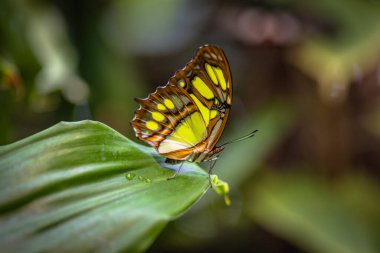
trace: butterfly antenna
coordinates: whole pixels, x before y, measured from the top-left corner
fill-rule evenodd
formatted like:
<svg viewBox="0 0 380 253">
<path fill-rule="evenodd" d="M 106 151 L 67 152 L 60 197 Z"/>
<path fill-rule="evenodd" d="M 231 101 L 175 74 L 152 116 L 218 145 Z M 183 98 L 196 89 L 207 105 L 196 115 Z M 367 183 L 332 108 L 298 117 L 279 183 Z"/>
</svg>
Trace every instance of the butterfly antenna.
<svg viewBox="0 0 380 253">
<path fill-rule="evenodd" d="M 227 142 L 221 145 L 220 147 L 226 146 L 226 145 L 237 142 L 242 141 L 249 138 L 253 137 L 258 130 L 254 130 L 254 131 L 246 135 L 241 137 Z"/>
</svg>

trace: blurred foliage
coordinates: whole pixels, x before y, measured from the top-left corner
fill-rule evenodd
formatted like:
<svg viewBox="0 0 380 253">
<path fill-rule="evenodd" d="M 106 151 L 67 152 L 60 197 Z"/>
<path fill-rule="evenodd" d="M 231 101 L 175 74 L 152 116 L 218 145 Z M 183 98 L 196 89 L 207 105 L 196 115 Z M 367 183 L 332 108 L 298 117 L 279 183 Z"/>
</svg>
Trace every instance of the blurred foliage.
<svg viewBox="0 0 380 253">
<path fill-rule="evenodd" d="M 230 118 L 221 142 L 239 137 L 256 129 L 260 130 L 253 139 L 227 146 L 213 171 L 230 184 L 231 207 L 227 207 L 215 194 L 207 194 L 185 215 L 168 226 L 151 248 L 152 252 L 236 251 L 281 252 L 380 252 L 380 246 L 376 239 L 380 237 L 380 213 L 376 197 L 379 191 L 380 109 L 380 2 L 371 0 L 303 1 L 296 0 L 238 1 L 213 1 L 167 0 L 158 2 L 146 0 L 112 1 L 42 1 L 5 0 L 0 2 L 0 144 L 8 144 L 47 128 L 60 121 L 95 119 L 130 137 L 134 135 L 129 123 L 137 106 L 132 97 L 145 97 L 158 86 L 163 84 L 191 58 L 196 48 L 206 43 L 214 43 L 222 47 L 230 61 L 234 82 L 234 100 Z"/>
<path fill-rule="evenodd" d="M 258 178 L 255 185 L 247 191 L 248 214 L 257 222 L 271 231 L 292 241 L 302 248 L 309 249 L 314 252 L 334 252 L 338 253 L 361 252 L 378 252 L 380 246 L 376 235 L 379 231 L 380 220 L 378 216 L 380 209 L 380 204 L 377 200 L 380 189 L 377 184 L 367 177 L 362 175 L 354 174 L 347 175 L 338 182 L 331 182 L 313 173 L 304 173 L 297 171 L 290 174 L 281 176 L 268 173 Z"/>
<path fill-rule="evenodd" d="M 319 87 L 322 98 L 328 102 L 334 103 L 344 101 L 349 88 L 349 84 L 374 69 L 378 65 L 379 55 L 372 53 L 380 51 L 380 22 L 379 18 L 380 8 L 380 4 L 373 3 L 371 4 L 366 1 L 340 0 L 332 2 L 330 1 L 319 1 L 318 4 L 307 4 L 298 2 L 298 8 L 303 8 L 317 12 L 330 12 L 335 14 L 329 18 L 336 22 L 338 31 L 334 34 L 333 38 L 314 37 L 306 38 L 302 46 L 294 49 L 290 56 L 291 60 L 302 70 L 318 82 Z"/>
</svg>

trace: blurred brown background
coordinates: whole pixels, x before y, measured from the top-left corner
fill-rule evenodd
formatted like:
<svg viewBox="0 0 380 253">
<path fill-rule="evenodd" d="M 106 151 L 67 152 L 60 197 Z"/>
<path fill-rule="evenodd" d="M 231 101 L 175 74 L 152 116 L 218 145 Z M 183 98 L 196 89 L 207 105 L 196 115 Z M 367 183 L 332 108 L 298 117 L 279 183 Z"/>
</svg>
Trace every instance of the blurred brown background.
<svg viewBox="0 0 380 253">
<path fill-rule="evenodd" d="M 72 121 L 90 119 L 101 121 L 134 140 L 134 133 L 129 124 L 137 107 L 133 97 L 145 97 L 159 85 L 164 85 L 177 69 L 184 67 L 199 46 L 208 43 L 221 46 L 229 59 L 233 75 L 234 95 L 232 113 L 222 138 L 226 140 L 238 137 L 256 129 L 260 130 L 255 138 L 227 147 L 214 172 L 231 184 L 232 206 L 227 208 L 213 193 L 208 194 L 187 214 L 169 225 L 152 246 L 150 252 L 310 252 L 380 252 L 380 205 L 379 201 L 380 129 L 380 1 L 371 0 L 301 1 L 297 0 L 239 1 L 139 0 L 56 1 L 50 0 L 38 1 L 4 0 L 0 5 L 0 145 L 8 144 L 43 130 L 61 121 Z"/>
</svg>

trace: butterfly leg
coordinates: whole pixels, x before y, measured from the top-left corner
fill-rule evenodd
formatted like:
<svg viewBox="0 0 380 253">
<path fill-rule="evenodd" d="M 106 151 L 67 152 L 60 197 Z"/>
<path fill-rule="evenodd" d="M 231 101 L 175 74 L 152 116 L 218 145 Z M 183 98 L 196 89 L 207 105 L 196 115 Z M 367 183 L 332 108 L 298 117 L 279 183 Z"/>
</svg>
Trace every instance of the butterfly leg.
<svg viewBox="0 0 380 253">
<path fill-rule="evenodd" d="M 167 180 L 170 180 L 176 178 L 174 177 L 178 177 L 177 176 L 180 172 L 185 161 L 182 161 L 179 167 L 173 175 L 167 178 Z"/>
<path fill-rule="evenodd" d="M 209 164 L 210 164 L 209 170 L 208 172 L 208 176 L 211 187 L 212 188 L 211 176 L 212 170 L 213 169 L 215 165 L 217 160 L 215 159 L 216 160 L 211 160 Z"/>
</svg>

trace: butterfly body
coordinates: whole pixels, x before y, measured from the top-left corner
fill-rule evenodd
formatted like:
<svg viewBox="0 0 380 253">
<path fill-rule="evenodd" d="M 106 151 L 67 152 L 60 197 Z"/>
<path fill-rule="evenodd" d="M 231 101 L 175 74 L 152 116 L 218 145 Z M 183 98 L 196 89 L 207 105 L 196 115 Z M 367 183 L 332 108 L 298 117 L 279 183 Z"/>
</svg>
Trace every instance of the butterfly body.
<svg viewBox="0 0 380 253">
<path fill-rule="evenodd" d="M 198 162 L 215 160 L 224 147 L 215 147 L 221 136 L 229 115 L 232 101 L 232 80 L 227 58 L 219 47 L 212 45 L 206 45 L 199 48 L 192 60 L 182 69 L 177 71 L 164 87 L 159 87 L 145 99 L 136 99 L 140 106 L 131 122 L 137 137 L 155 147 L 158 153 L 173 161 L 183 161 Z"/>
</svg>

